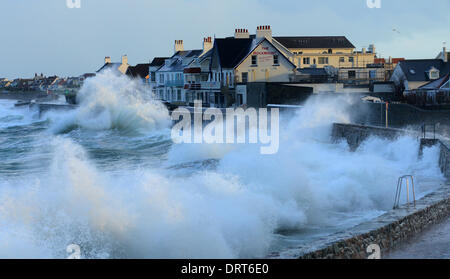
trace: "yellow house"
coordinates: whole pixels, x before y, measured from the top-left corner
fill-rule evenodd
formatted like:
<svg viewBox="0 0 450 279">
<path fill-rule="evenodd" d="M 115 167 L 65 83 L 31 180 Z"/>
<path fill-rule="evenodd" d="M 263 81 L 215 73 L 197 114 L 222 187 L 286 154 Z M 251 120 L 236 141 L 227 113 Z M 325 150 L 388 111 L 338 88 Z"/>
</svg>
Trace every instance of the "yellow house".
<svg viewBox="0 0 450 279">
<path fill-rule="evenodd" d="M 259 26 L 257 29 L 257 35 L 264 36 L 273 44 L 299 68 L 307 68 L 311 67 L 322 68 L 326 66 L 332 66 L 336 68 L 360 68 L 365 67 L 369 64 L 373 64 L 376 54 L 374 45 L 370 45 L 369 50 L 363 49 L 357 52 L 354 45 L 344 36 L 317 36 L 303 37 L 305 36 L 275 37 L 272 36 L 272 30 L 270 26 Z"/>
</svg>

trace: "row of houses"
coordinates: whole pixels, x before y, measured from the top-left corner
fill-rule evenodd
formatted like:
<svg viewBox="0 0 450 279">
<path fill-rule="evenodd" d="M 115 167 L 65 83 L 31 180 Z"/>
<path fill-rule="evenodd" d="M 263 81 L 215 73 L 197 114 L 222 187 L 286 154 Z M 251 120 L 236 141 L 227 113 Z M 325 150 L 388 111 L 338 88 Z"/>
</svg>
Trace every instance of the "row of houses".
<svg viewBox="0 0 450 279">
<path fill-rule="evenodd" d="M 445 46 L 442 51 L 437 55 L 435 59 L 427 59 L 405 60 L 400 62 L 399 65 L 395 68 L 391 79 L 403 94 L 408 103 L 422 107 L 440 105 L 450 105 L 450 85 L 449 81 L 450 69 L 450 65 L 449 61 L 450 55 Z"/>
<path fill-rule="evenodd" d="M 140 78 L 144 84 L 149 85 L 154 95 L 163 100 L 178 105 L 188 105 L 200 99 L 206 106 L 217 107 L 249 105 L 249 94 L 259 94 L 248 90 L 249 84 L 260 83 L 278 84 L 282 86 L 294 86 L 298 89 L 304 87 L 315 93 L 343 91 L 345 87 L 349 88 L 353 86 L 369 88 L 374 82 L 387 82 L 390 78 L 390 74 L 400 59 L 381 60 L 376 57 L 375 45 L 370 45 L 368 49 L 357 51 L 354 45 L 344 36 L 321 36 L 311 37 L 273 36 L 271 26 L 258 26 L 255 33 L 251 35 L 248 29 L 236 29 L 233 37 L 219 38 L 208 37 L 203 39 L 203 48 L 186 50 L 182 40 L 175 40 L 174 45 L 174 54 L 170 57 L 156 57 L 148 64 L 140 64 L 133 67 L 129 65 L 127 56 L 122 56 L 122 63 L 113 63 L 110 57 L 106 57 L 104 65 L 97 72 L 112 68 L 117 73 L 130 75 Z"/>
<path fill-rule="evenodd" d="M 41 75 L 35 74 L 34 78 L 27 79 L 19 78 L 10 81 L 6 78 L 0 79 L 0 88 L 2 88 L 11 91 L 28 91 L 57 92 L 77 91 L 82 85 L 85 80 L 90 77 L 95 76 L 95 74 L 84 74 L 78 77 L 68 77 L 64 78 L 56 76 L 45 76 L 41 73 Z"/>
</svg>

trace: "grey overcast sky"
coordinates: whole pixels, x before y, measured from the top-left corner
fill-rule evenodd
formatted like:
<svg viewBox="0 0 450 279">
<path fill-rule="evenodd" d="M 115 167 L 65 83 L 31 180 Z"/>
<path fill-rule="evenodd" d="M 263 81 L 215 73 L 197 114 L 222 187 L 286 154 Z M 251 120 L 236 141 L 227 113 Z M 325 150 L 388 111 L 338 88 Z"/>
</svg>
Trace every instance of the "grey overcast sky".
<svg viewBox="0 0 450 279">
<path fill-rule="evenodd" d="M 177 39 L 184 39 L 185 49 L 198 49 L 202 47 L 203 37 L 210 36 L 222 37 L 233 35 L 234 28 L 247 28 L 254 34 L 257 25 L 271 25 L 275 36 L 344 35 L 359 49 L 374 42 L 380 57 L 433 58 L 442 50 L 443 42 L 450 42 L 450 0 L 381 0 L 381 9 L 369 9 L 365 0 L 220 0 L 81 0 L 81 9 L 68 9 L 65 0 L 0 0 L 0 78 L 31 77 L 36 72 L 48 75 L 71 76 L 96 71 L 103 63 L 104 56 L 111 56 L 113 61 L 120 61 L 121 55 L 128 54 L 130 64 L 146 63 L 156 56 L 169 56 L 173 54 L 173 42 Z"/>
</svg>

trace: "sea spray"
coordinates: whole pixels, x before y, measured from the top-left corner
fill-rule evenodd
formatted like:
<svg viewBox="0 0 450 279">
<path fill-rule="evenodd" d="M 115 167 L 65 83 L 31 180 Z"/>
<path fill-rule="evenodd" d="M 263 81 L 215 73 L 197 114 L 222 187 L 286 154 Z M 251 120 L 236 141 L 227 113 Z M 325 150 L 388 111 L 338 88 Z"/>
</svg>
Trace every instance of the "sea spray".
<svg viewBox="0 0 450 279">
<path fill-rule="evenodd" d="M 34 135 L 37 140 L 48 139 L 48 148 L 52 150 L 50 166 L 38 173 L 30 173 L 26 170 L 15 177 L 0 180 L 0 237 L 6 241 L 0 244 L 0 257 L 65 258 L 67 245 L 74 244 L 81 246 L 82 258 L 245 258 L 264 257 L 271 251 L 306 243 L 314 237 L 324 237 L 329 232 L 345 229 L 379 215 L 391 208 L 394 198 L 396 181 L 399 175 L 412 172 L 417 179 L 417 192 L 419 197 L 436 188 L 443 179 L 438 166 L 439 150 L 435 147 L 425 149 L 422 159 L 418 157 L 419 144 L 416 139 L 405 137 L 392 141 L 371 137 L 352 153 L 345 142 L 330 144 L 331 123 L 348 121 L 345 104 L 347 100 L 336 102 L 316 99 L 309 102 L 292 118 L 286 119 L 280 130 L 280 150 L 276 155 L 264 156 L 260 154 L 258 145 L 172 145 L 172 150 L 153 167 L 143 166 L 140 160 L 117 160 L 117 154 L 110 152 L 115 140 L 119 140 L 125 152 L 119 155 L 126 158 L 140 136 L 118 137 L 113 125 L 108 130 L 84 132 L 87 128 L 80 126 L 81 135 L 70 134 L 58 135 L 39 133 Z M 185 162 L 204 161 L 214 157 L 218 162 L 213 168 L 201 169 L 194 164 L 179 168 Z M 279 234 L 290 240 L 288 244 L 277 246 Z M 155 152 L 139 144 L 139 153 Z M 302 234 L 312 228 L 319 232 L 314 236 Z M 92 133 L 96 134 L 95 144 L 81 137 L 92 137 Z M 102 151 L 105 155 L 101 158 L 94 156 Z M 433 184 L 423 183 L 432 178 Z M 145 141 L 160 139 L 146 137 Z M 34 153 L 42 151 L 38 147 Z"/>
<path fill-rule="evenodd" d="M 159 101 L 153 98 L 149 88 L 140 83 L 139 81 L 130 79 L 126 76 L 119 76 L 110 71 L 103 71 L 95 77 L 86 80 L 76 97 L 80 107 L 74 111 L 61 114 L 51 113 L 51 118 L 56 120 L 52 128 L 55 133 L 64 133 L 79 127 L 83 129 L 94 130 L 104 130 L 115 129 L 127 133 L 146 133 L 163 129 L 170 127 L 171 122 L 167 108 Z"/>
</svg>

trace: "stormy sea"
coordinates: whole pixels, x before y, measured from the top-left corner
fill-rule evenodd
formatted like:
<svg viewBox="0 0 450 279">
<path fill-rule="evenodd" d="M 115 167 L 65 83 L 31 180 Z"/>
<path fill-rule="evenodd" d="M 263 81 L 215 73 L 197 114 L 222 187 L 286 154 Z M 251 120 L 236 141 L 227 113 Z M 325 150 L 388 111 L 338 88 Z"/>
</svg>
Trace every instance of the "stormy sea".
<svg viewBox="0 0 450 279">
<path fill-rule="evenodd" d="M 109 74 L 101 74 L 86 81 L 78 95 L 79 107 L 69 111 L 49 111 L 43 114 L 27 107 L 14 107 L 14 100 L 0 100 L 0 258 L 66 258 L 68 245 L 77 244 L 84 258 L 264 258 L 271 253 L 297 247 L 372 219 L 392 209 L 398 176 L 414 173 L 418 198 L 436 189 L 443 178 L 438 166 L 439 150 L 433 147 L 424 150 L 423 156 L 418 156 L 419 142 L 415 138 L 403 137 L 393 141 L 371 137 L 353 153 L 346 142 L 332 143 L 331 128 L 334 122 L 346 123 L 350 121 L 347 108 L 354 101 L 315 98 L 310 100 L 301 108 L 289 113 L 281 113 L 278 153 L 264 156 L 258 144 L 175 144 L 171 137 L 172 120 L 166 107 L 150 95 L 147 89 L 125 77 L 119 77 Z"/>
</svg>

